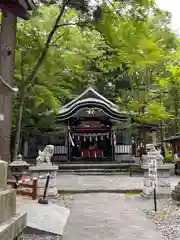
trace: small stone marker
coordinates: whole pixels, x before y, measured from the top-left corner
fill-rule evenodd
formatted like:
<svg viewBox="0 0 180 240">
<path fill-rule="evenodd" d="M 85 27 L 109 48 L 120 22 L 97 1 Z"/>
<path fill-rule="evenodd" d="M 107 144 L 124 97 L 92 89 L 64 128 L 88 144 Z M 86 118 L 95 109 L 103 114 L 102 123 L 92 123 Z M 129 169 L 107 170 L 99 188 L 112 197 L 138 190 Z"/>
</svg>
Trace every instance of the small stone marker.
<svg viewBox="0 0 180 240">
<path fill-rule="evenodd" d="M 158 197 L 170 196 L 171 194 L 171 189 L 170 174 L 170 170 L 174 167 L 173 164 L 163 164 L 162 159 L 159 155 L 158 157 L 157 151 L 155 151 L 150 153 L 151 156 L 148 161 L 148 165 L 142 165 L 141 167 L 143 171 L 143 180 L 144 184 L 143 189 L 143 194 L 141 195 L 148 197 L 153 197 L 153 189 L 156 189 L 156 193 Z"/>
<path fill-rule="evenodd" d="M 150 152 L 148 153 L 149 161 L 149 175 L 150 183 L 154 193 L 154 207 L 156 213 L 157 211 L 157 205 L 156 196 L 157 180 L 157 155 L 155 154 L 152 153 L 154 152 Z"/>
<path fill-rule="evenodd" d="M 155 155 L 152 153 L 148 153 L 149 161 L 148 167 L 149 173 L 149 177 L 151 185 L 152 188 L 155 189 L 156 189 L 157 185 L 157 162 L 156 155 Z"/>
</svg>

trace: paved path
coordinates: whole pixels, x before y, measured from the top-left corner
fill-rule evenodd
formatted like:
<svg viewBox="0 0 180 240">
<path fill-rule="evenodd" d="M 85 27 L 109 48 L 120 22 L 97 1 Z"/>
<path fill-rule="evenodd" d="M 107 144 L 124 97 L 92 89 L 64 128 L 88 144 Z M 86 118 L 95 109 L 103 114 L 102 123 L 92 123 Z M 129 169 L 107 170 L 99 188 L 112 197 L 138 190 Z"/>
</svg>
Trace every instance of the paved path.
<svg viewBox="0 0 180 240">
<path fill-rule="evenodd" d="M 62 174 L 58 174 L 57 179 L 57 188 L 63 190 L 100 190 L 98 189 L 105 190 L 112 190 L 123 189 L 121 190 L 127 189 L 131 190 L 136 189 L 143 189 L 143 177 L 138 176 L 136 177 L 132 177 L 121 175 L 84 175 L 86 176 L 69 174 L 68 175 Z M 173 177 L 172 176 L 171 181 L 172 188 L 180 181 L 180 177 Z"/>
<path fill-rule="evenodd" d="M 97 240 L 101 239 L 106 240 L 154 240 L 154 239 L 163 240 L 165 239 L 162 234 L 150 220 L 146 218 L 142 212 L 136 208 L 131 204 L 132 202 L 127 200 L 125 195 L 115 194 L 108 194 L 101 193 L 95 194 L 76 195 L 73 203 L 71 212 L 65 232 L 63 240 L 71 240 L 75 239 L 82 240 Z"/>
</svg>

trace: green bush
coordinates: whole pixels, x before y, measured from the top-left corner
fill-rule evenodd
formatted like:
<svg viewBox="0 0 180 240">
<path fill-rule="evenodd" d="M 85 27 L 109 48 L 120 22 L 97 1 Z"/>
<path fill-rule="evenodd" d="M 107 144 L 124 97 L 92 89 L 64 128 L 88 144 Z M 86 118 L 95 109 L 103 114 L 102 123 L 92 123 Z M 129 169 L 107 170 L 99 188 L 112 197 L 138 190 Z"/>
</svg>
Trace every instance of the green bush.
<svg viewBox="0 0 180 240">
<path fill-rule="evenodd" d="M 166 155 L 165 159 L 163 160 L 166 162 L 172 162 L 173 160 L 172 155 L 172 151 L 169 151 Z"/>
</svg>

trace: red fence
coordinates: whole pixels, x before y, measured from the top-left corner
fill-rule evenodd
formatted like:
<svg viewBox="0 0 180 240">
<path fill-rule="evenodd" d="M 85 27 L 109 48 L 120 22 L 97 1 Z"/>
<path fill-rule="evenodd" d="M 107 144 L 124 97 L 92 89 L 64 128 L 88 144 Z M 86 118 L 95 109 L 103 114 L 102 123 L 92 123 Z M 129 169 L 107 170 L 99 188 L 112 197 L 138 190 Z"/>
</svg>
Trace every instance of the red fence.
<svg viewBox="0 0 180 240">
<path fill-rule="evenodd" d="M 32 200 L 36 200 L 37 198 L 37 184 L 38 180 L 36 179 L 34 180 L 30 183 L 21 183 L 17 184 L 15 180 L 9 180 L 8 179 L 7 184 L 12 186 L 15 189 L 17 189 L 17 194 L 23 195 L 24 196 L 28 196 L 32 197 Z"/>
<path fill-rule="evenodd" d="M 7 184 L 12 186 L 15 189 L 17 189 L 17 194 L 20 194 L 24 196 L 28 196 L 32 197 L 33 200 L 36 200 L 37 198 L 37 191 L 38 179 L 40 179 L 48 176 L 50 175 L 49 173 L 44 175 L 34 177 L 32 178 L 26 178 L 28 179 L 23 178 L 17 182 L 14 180 L 9 180 L 8 179 Z M 31 183 L 28 183 L 29 182 Z"/>
</svg>

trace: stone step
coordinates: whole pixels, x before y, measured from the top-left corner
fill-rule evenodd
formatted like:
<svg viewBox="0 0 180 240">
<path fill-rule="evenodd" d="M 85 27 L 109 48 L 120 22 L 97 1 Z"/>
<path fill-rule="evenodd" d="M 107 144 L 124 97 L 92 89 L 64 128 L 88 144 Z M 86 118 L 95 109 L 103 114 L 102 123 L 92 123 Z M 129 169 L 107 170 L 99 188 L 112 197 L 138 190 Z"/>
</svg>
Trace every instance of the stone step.
<svg viewBox="0 0 180 240">
<path fill-rule="evenodd" d="M 5 221 L 13 216 L 16 212 L 16 190 L 12 189 L 5 189 L 0 191 L 0 224 L 4 221 Z"/>
<path fill-rule="evenodd" d="M 25 225 L 26 225 L 26 214 L 22 213 L 20 214 L 16 214 L 12 217 L 8 219 L 0 224 L 0 240 L 12 240 L 16 238 L 23 230 Z"/>
<path fill-rule="evenodd" d="M 94 173 L 92 172 L 96 173 L 94 172 L 101 173 L 116 173 L 125 172 L 129 172 L 129 169 L 125 168 L 126 169 L 121 168 L 123 169 L 103 169 L 99 168 L 89 169 L 84 168 L 86 169 L 66 169 L 68 170 L 62 169 L 58 170 L 59 173 L 66 173 L 64 172 L 69 173 L 67 172 L 72 173 L 81 173 L 85 172 Z"/>
<path fill-rule="evenodd" d="M 70 163 L 68 164 L 60 164 L 59 166 L 59 170 L 69 170 L 86 169 L 129 169 L 130 166 L 135 166 L 138 164 L 128 163 L 108 163 L 110 164 L 102 163 L 97 163 L 91 164 L 87 163 L 83 163 L 75 164 L 77 163 L 72 164 Z"/>
<path fill-rule="evenodd" d="M 120 176 L 126 175 L 126 176 L 128 175 L 129 177 L 129 173 L 125 172 L 113 172 L 115 173 L 111 172 L 110 173 L 96 172 L 84 172 L 74 173 L 70 173 L 64 172 L 63 174 L 67 175 L 71 175 L 74 174 L 72 175 L 87 176 L 113 176 L 118 175 L 118 176 L 122 175 Z"/>
</svg>

